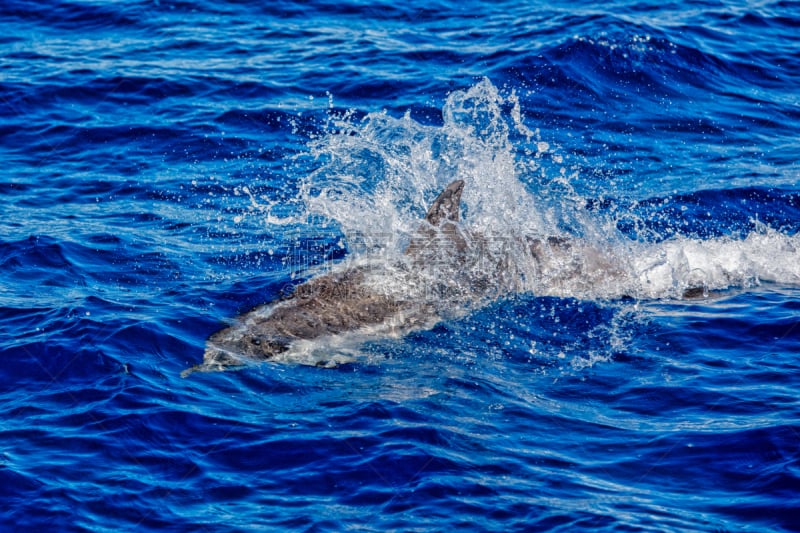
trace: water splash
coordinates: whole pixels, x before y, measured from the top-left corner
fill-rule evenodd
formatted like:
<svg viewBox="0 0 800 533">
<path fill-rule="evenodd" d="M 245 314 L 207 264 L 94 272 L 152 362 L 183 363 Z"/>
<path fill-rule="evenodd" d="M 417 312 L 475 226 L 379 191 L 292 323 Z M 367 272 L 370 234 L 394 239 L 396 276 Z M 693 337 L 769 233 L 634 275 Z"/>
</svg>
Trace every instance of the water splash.
<svg viewBox="0 0 800 533">
<path fill-rule="evenodd" d="M 678 236 L 665 241 L 632 240 L 617 229 L 618 216 L 629 218 L 631 214 L 611 214 L 585 208 L 590 200 L 578 193 L 573 185 L 582 178 L 562 168 L 548 175 L 564 157 L 524 123 L 518 97 L 512 92 L 505 96 L 486 78 L 469 89 L 451 93 L 442 107 L 442 126 L 422 125 L 407 113 L 399 119 L 380 111 L 358 119 L 353 112 L 331 117 L 328 133 L 309 143 L 309 157 L 315 162 L 314 169 L 303 181 L 300 191 L 309 216 L 332 222 L 342 233 L 352 261 L 380 257 L 391 273 L 375 283 L 408 293 L 421 283 L 390 267 L 403 260 L 403 254 L 433 198 L 452 180 L 464 179 L 462 230 L 473 256 L 446 261 L 447 257 L 428 270 L 428 286 L 437 278 L 458 276 L 454 269 L 494 285 L 486 293 L 495 296 L 510 292 L 585 299 L 682 297 L 735 286 L 746 287 L 765 281 L 794 284 L 800 282 L 799 239 L 761 227 L 742 239 L 725 238 L 702 240 Z"/>
<path fill-rule="evenodd" d="M 538 223 L 530 208 L 537 203 L 519 179 L 516 150 L 509 140 L 509 123 L 514 121 L 502 108 L 511 102 L 519 118 L 518 102 L 502 97 L 487 79 L 464 91 L 456 91 L 449 96 L 442 110 L 443 126 L 427 126 L 415 121 L 408 113 L 400 119 L 381 113 L 371 113 L 358 120 L 350 113 L 333 119 L 330 133 L 312 142 L 309 155 L 317 161 L 316 169 L 305 179 L 302 193 L 309 213 L 335 222 L 345 236 L 348 246 L 357 249 L 391 249 L 398 253 L 417 229 L 430 203 L 447 184 L 456 179 L 463 179 L 468 183 L 463 198 L 465 216 L 473 227 L 493 228 L 495 232 L 529 230 Z M 518 121 L 518 129 L 524 134 L 533 135 Z"/>
</svg>

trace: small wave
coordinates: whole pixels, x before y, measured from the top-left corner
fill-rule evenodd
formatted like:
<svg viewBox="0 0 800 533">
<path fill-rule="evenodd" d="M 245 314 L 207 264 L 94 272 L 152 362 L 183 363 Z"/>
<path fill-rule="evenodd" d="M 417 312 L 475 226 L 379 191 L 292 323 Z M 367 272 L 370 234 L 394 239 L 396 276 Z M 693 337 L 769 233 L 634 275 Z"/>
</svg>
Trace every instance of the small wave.
<svg viewBox="0 0 800 533">
<path fill-rule="evenodd" d="M 92 29 L 106 29 L 112 27 L 123 29 L 139 26 L 139 20 L 133 15 L 135 10 L 122 9 L 118 6 L 107 6 L 64 1 L 59 1 L 44 5 L 28 2 L 11 2 L 10 6 L 4 8 L 4 15 L 9 17 L 13 21 L 21 25 L 32 24 L 72 31 L 80 26 L 83 30 Z"/>
</svg>

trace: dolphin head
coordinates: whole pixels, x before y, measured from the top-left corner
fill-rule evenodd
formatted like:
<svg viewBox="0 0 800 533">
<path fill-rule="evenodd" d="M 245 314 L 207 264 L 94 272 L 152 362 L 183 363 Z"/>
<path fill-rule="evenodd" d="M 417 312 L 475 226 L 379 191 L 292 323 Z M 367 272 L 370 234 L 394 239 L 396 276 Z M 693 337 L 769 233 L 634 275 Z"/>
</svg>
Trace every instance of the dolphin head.
<svg viewBox="0 0 800 533">
<path fill-rule="evenodd" d="M 185 377 L 194 372 L 220 371 L 235 367 L 243 366 L 247 360 L 268 360 L 287 350 L 289 343 L 284 342 L 273 336 L 267 336 L 248 325 L 239 323 L 221 330 L 215 333 L 208 339 L 203 359 L 203 363 L 183 371 L 181 375 Z"/>
</svg>

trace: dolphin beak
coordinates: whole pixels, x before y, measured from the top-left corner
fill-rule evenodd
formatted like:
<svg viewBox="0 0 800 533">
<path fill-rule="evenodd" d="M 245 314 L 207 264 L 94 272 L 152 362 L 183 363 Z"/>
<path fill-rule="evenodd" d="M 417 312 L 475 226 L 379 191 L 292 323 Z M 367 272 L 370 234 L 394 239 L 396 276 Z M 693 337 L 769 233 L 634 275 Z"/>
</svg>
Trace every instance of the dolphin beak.
<svg viewBox="0 0 800 533">
<path fill-rule="evenodd" d="M 181 377 L 184 378 L 195 372 L 207 372 L 224 371 L 232 367 L 240 367 L 245 365 L 242 361 L 226 352 L 215 348 L 207 348 L 204 354 L 203 364 L 195 365 L 181 372 Z"/>
</svg>

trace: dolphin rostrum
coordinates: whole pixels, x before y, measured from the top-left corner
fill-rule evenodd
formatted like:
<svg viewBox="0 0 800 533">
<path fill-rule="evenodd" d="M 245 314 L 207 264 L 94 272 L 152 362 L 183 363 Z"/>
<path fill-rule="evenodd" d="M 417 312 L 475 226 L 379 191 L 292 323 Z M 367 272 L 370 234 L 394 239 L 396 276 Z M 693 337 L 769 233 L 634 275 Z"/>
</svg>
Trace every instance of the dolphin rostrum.
<svg viewBox="0 0 800 533">
<path fill-rule="evenodd" d="M 369 278 L 375 275 L 376 266 L 363 264 L 317 276 L 297 286 L 290 296 L 258 307 L 238 317 L 234 324 L 211 335 L 207 341 L 202 364 L 190 368 L 181 373 L 184 377 L 195 371 L 214 371 L 242 365 L 249 361 L 278 360 L 296 345 L 305 341 L 313 341 L 353 332 L 371 330 L 385 334 L 402 333 L 431 326 L 439 319 L 434 305 L 410 294 L 405 295 L 368 283 Z M 416 237 L 410 243 L 406 253 L 416 265 L 432 258 L 441 246 L 463 250 L 467 242 L 455 224 L 459 221 L 459 211 L 464 182 L 457 179 L 444 189 L 430 207 Z M 313 362 L 319 366 L 335 366 L 335 361 L 321 359 Z"/>
</svg>

